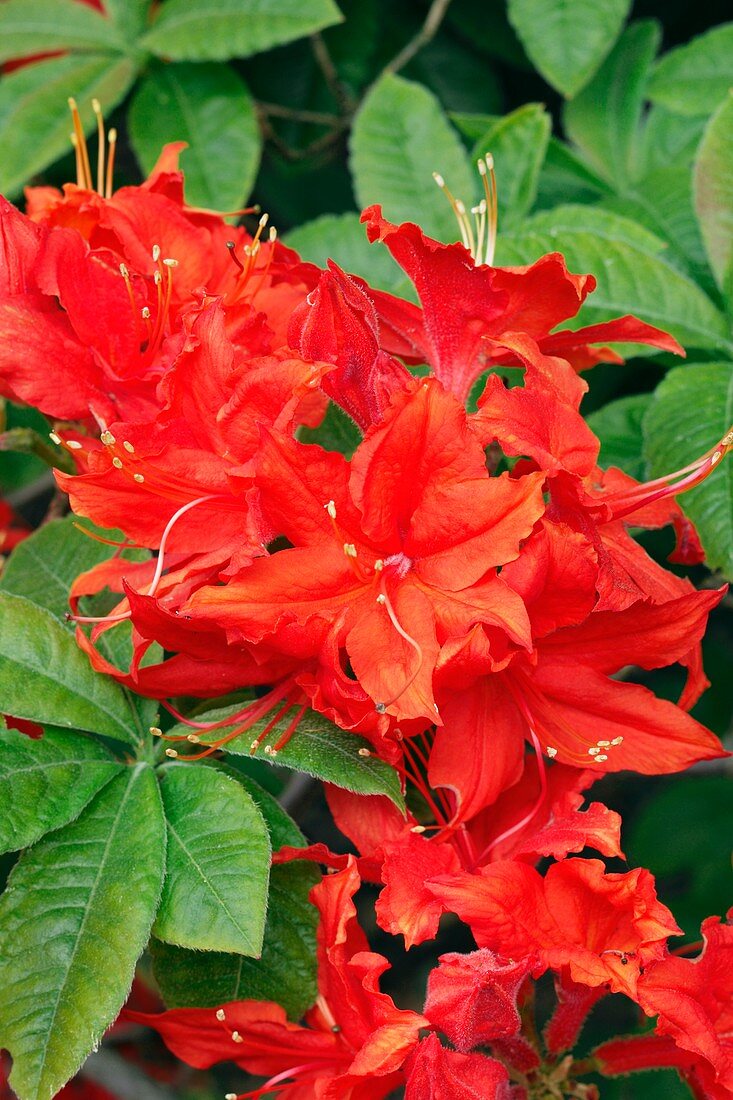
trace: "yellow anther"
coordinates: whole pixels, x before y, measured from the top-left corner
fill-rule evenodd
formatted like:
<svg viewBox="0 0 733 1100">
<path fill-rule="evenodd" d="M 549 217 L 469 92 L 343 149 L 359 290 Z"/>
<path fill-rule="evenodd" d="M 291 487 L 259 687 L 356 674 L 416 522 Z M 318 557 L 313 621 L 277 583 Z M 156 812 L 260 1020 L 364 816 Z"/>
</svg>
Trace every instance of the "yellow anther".
<svg viewBox="0 0 733 1100">
<path fill-rule="evenodd" d="M 119 469 L 123 469 L 123 462 L 118 456 L 114 456 L 112 460 L 112 464 L 115 468 Z"/>
</svg>

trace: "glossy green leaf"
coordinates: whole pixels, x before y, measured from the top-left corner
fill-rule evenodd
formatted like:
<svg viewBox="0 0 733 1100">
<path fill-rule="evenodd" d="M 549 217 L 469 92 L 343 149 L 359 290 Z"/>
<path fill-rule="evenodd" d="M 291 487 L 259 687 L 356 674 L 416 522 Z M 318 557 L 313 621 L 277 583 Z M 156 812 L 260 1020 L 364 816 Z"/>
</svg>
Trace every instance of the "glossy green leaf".
<svg viewBox="0 0 733 1100">
<path fill-rule="evenodd" d="M 659 105 L 654 105 L 649 110 L 643 120 L 638 149 L 637 165 L 640 179 L 644 178 L 650 173 L 662 168 L 675 169 L 683 178 L 687 178 L 687 167 L 691 164 L 702 135 L 705 123 L 705 117 L 687 117 L 676 114 Z"/>
<path fill-rule="evenodd" d="M 715 284 L 710 272 L 698 223 L 693 206 L 690 174 L 674 164 L 648 174 L 625 195 L 605 200 L 602 206 L 640 224 L 659 237 L 666 245 L 664 258 L 709 292 L 715 293 Z"/>
<path fill-rule="evenodd" d="M 498 236 L 497 262 L 501 264 L 527 264 L 548 251 L 562 251 L 571 271 L 592 272 L 597 280 L 598 286 L 571 325 L 590 324 L 627 314 L 635 314 L 643 320 L 669 331 L 685 346 L 716 350 L 731 348 L 727 319 L 695 283 L 673 267 L 663 257 L 663 242 L 637 223 L 600 209 L 584 206 L 568 206 L 545 212 L 526 221 L 520 234 Z"/>
<path fill-rule="evenodd" d="M 368 750 L 368 744 L 363 738 L 343 730 L 315 711 L 306 711 L 300 720 L 296 731 L 284 747 L 274 756 L 269 751 L 282 735 L 296 713 L 293 709 L 282 717 L 253 755 L 258 758 L 309 774 L 322 780 L 361 794 L 385 794 L 401 809 L 404 804 L 398 775 L 394 769 L 373 755 L 360 755 L 360 750 Z M 251 726 L 246 732 L 226 743 L 223 747 L 227 753 L 249 755 L 252 742 L 269 721 L 269 716 Z M 196 714 L 196 722 L 219 721 L 242 710 L 242 703 Z M 220 738 L 235 727 L 222 726 L 209 734 L 199 731 L 202 743 Z M 185 736 L 190 730 L 184 724 L 169 730 L 170 735 Z"/>
<path fill-rule="evenodd" d="M 224 60 L 231 57 L 246 57 L 305 36 L 341 21 L 341 14 L 333 0 L 167 0 L 150 30 L 141 41 L 142 46 L 161 57 L 174 60 Z"/>
<path fill-rule="evenodd" d="M 88 5 L 70 0 L 6 0 L 0 6 L 0 61 L 59 50 L 90 51 L 100 53 L 122 49 L 125 41 L 117 35 L 115 25 Z M 60 111 L 65 105 L 59 104 Z"/>
<path fill-rule="evenodd" d="M 508 7 L 509 18 L 533 63 L 549 83 L 568 97 L 575 95 L 588 81 L 610 51 L 622 28 L 631 6 L 631 0 L 607 0 L 603 3 L 590 4 L 585 0 L 509 0 Z"/>
<path fill-rule="evenodd" d="M 97 792 L 123 768 L 99 743 L 83 733 L 47 727 L 41 739 L 33 739 L 14 729 L 0 729 L 0 804 L 4 807 L 0 819 L 0 852 L 15 851 L 34 843 L 47 832 L 58 828 L 75 819 Z"/>
<path fill-rule="evenodd" d="M 316 443 L 325 449 L 343 454 L 347 459 L 351 459 L 354 451 L 361 441 L 362 435 L 355 422 L 335 403 L 329 402 L 325 416 L 317 428 L 300 428 L 299 439 L 305 443 Z"/>
<path fill-rule="evenodd" d="M 645 471 L 645 464 L 642 453 L 643 446 L 642 421 L 651 400 L 651 394 L 635 394 L 614 400 L 588 416 L 587 421 L 588 425 L 601 441 L 601 449 L 599 463 L 602 467 L 616 466 L 634 478 L 642 481 Z"/>
<path fill-rule="evenodd" d="M 165 834 L 160 799 L 151 768 L 139 764 L 113 780 L 96 796 L 75 822 L 51 834 L 21 856 L 0 899 L 0 980 L 4 992 L 0 1008 L 0 1045 L 8 1049 L 14 1061 L 9 1082 L 21 1100 L 51 1100 L 97 1044 L 123 1004 L 132 983 L 136 961 L 146 943 L 160 893 L 163 873 Z"/>
<path fill-rule="evenodd" d="M 694 172 L 695 205 L 710 263 L 720 286 L 730 294 L 731 288 L 728 281 L 733 270 L 733 94 L 729 94 L 707 126 L 697 156 Z"/>
<path fill-rule="evenodd" d="M 269 905 L 261 959 L 216 952 L 203 954 L 179 948 L 154 940 L 151 945 L 155 975 L 167 1004 L 173 1007 L 215 1006 L 236 999 L 272 1000 L 282 1005 L 292 1019 L 298 1020 L 316 999 L 315 931 L 318 913 L 308 899 L 310 888 L 318 881 L 319 873 L 313 864 L 304 861 L 273 866 L 270 877 Z M 224 770 L 234 774 L 257 804 L 267 824 L 273 849 L 288 845 L 298 847 L 306 842 L 296 825 L 274 799 L 249 777 L 233 770 L 238 762 L 234 757 Z"/>
<path fill-rule="evenodd" d="M 557 138 L 551 137 L 549 142 L 545 159 L 538 182 L 538 190 L 536 204 L 539 209 L 551 208 L 564 203 L 585 203 L 594 201 L 600 196 L 611 193 L 610 185 L 589 169 L 581 157 L 568 146 Z"/>
<path fill-rule="evenodd" d="M 669 52 L 656 65 L 648 87 L 649 98 L 673 111 L 685 116 L 708 116 L 727 95 L 733 84 L 733 22 L 716 27 Z"/>
<path fill-rule="evenodd" d="M 246 85 L 233 69 L 219 64 L 183 64 L 158 65 L 145 77 L 136 90 L 128 117 L 130 141 L 145 173 L 152 171 L 163 143 L 186 140 L 189 147 L 181 155 L 181 166 L 185 174 L 186 199 L 192 205 L 224 211 L 238 209 L 250 195 L 259 164 L 262 142 L 253 102 Z"/>
<path fill-rule="evenodd" d="M 660 476 L 683 466 L 709 451 L 733 425 L 733 362 L 691 363 L 670 371 L 656 391 L 644 421 L 645 452 L 652 476 Z M 695 524 L 705 550 L 707 563 L 711 569 L 718 569 L 733 580 L 733 467 L 729 459 L 723 461 L 702 484 L 680 496 L 679 503 Z"/>
<path fill-rule="evenodd" d="M 9 559 L 0 577 L 0 590 L 25 598 L 51 612 L 58 619 L 62 621 L 69 608 L 68 598 L 71 585 L 77 576 L 113 555 L 114 547 L 103 544 L 80 531 L 76 524 L 88 526 L 87 521 L 80 521 L 73 515 L 43 525 L 18 546 Z"/>
<path fill-rule="evenodd" d="M 401 293 L 405 283 L 404 273 L 392 259 L 387 249 L 379 243 L 369 244 L 359 214 L 352 211 L 337 215 L 327 214 L 297 227 L 286 234 L 284 242 L 299 253 L 302 258 L 323 267 L 328 259 L 332 259 L 348 273 L 359 275 L 375 288 Z"/>
<path fill-rule="evenodd" d="M 103 0 L 103 5 L 106 13 L 126 40 L 134 43 L 145 28 L 151 8 L 150 0 Z"/>
<path fill-rule="evenodd" d="M 47 611 L 20 597 L 0 592 L 0 712 L 40 723 L 94 732 L 131 743 L 136 739 L 131 713 L 122 689 L 110 679 L 92 670 L 87 658 L 78 647 L 72 634 Z"/>
<path fill-rule="evenodd" d="M 497 182 L 500 227 L 510 228 L 520 222 L 533 206 L 536 197 L 540 173 L 547 151 L 551 128 L 550 116 L 541 104 L 527 104 L 498 121 L 479 138 L 474 147 L 473 156 L 476 160 L 489 151 L 494 159 Z"/>
<path fill-rule="evenodd" d="M 622 191 L 636 175 L 640 125 L 649 70 L 658 49 L 660 30 L 654 21 L 632 23 L 626 30 L 594 78 L 574 100 L 566 104 L 563 117 L 567 135 L 578 148 L 594 171 Z"/>
<path fill-rule="evenodd" d="M 135 63 L 130 59 L 91 53 L 82 57 L 69 55 L 40 61 L 3 77 L 0 81 L 0 192 L 14 195 L 28 179 L 69 150 L 70 119 L 64 107 L 69 96 L 77 98 L 86 132 L 90 133 L 97 127 L 89 104 L 92 98 L 98 99 L 104 112 L 108 115 L 124 96 L 132 83 L 136 72 Z"/>
<path fill-rule="evenodd" d="M 358 205 L 364 207 L 374 203 L 382 204 L 384 216 L 395 221 L 415 221 L 430 235 L 449 242 L 458 238 L 458 227 L 449 203 L 431 178 L 434 171 L 441 173 L 452 192 L 470 207 L 478 194 L 479 176 L 471 171 L 468 158 L 459 139 L 434 96 L 423 86 L 389 74 L 374 86 L 364 100 L 355 118 L 350 147 L 350 162 Z"/>
<path fill-rule="evenodd" d="M 268 833 L 263 818 L 253 801 L 236 781 L 210 768 L 175 763 L 162 768 L 160 783 L 168 835 L 165 882 L 154 930 L 158 938 L 183 947 L 209 951 L 213 950 L 257 956 L 261 953 L 267 904 L 270 852 Z"/>
</svg>

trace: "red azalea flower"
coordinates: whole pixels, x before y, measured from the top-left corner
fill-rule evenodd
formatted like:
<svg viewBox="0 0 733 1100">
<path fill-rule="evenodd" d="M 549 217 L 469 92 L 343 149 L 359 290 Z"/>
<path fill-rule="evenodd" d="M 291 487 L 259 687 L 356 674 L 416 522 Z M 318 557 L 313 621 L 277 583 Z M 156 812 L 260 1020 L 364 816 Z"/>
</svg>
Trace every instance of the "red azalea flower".
<svg viewBox="0 0 733 1100">
<path fill-rule="evenodd" d="M 223 299 L 228 339 L 250 355 L 267 355 L 285 346 L 289 315 L 317 280 L 317 268 L 301 263 L 296 254 L 280 245 L 272 231 L 267 242 L 260 239 L 267 220 L 264 216 L 254 237 L 225 223 L 222 217 L 184 205 L 181 173 L 176 169 L 179 146 L 167 148 L 145 185 L 111 191 L 111 168 L 105 188 L 104 141 L 101 145 L 99 193 L 93 189 L 81 124 L 77 124 L 77 147 L 84 149 L 79 185 L 67 185 L 63 193 L 46 188 L 28 190 L 29 217 L 24 217 L 4 200 L 0 204 L 0 332 L 5 353 L 0 355 L 0 393 L 33 404 L 52 417 L 98 424 L 105 429 L 118 419 L 148 420 L 157 410 L 156 384 L 187 343 L 187 314 L 199 311 L 207 295 Z"/>
<path fill-rule="evenodd" d="M 508 861 L 493 863 L 474 875 L 463 872 L 429 881 L 429 890 L 470 926 L 478 945 L 515 959 L 539 958 L 538 973 L 548 968 L 559 971 L 567 967 L 572 981 L 592 987 L 608 984 L 612 992 L 623 992 L 635 998 L 640 973 L 647 965 L 664 957 L 667 937 L 681 933 L 669 910 L 657 900 L 652 875 L 643 869 L 623 874 L 608 874 L 600 860 L 567 859 L 550 867 L 544 878 L 528 865 Z"/>
<path fill-rule="evenodd" d="M 510 1087 L 507 1070 L 500 1062 L 481 1054 L 466 1054 L 444 1048 L 435 1035 L 431 1035 L 422 1041 L 411 1056 L 408 1064 L 405 1100 L 509 1100 L 514 1094 Z"/>
<path fill-rule="evenodd" d="M 30 529 L 23 519 L 17 515 L 7 502 L 0 498 L 0 554 L 7 554 L 30 533 Z"/>
<path fill-rule="evenodd" d="M 278 634 L 296 630 L 298 638 L 310 637 L 314 657 L 320 650 L 335 627 L 359 683 L 375 703 L 377 711 L 403 719 L 436 720 L 432 680 L 440 646 L 450 637 L 461 637 L 477 622 L 485 623 L 490 633 L 515 645 L 527 644 L 525 607 L 496 574 L 496 567 L 518 556 L 521 543 L 543 511 L 540 477 L 516 482 L 487 475 L 483 451 L 470 433 L 462 407 L 435 382 L 417 384 L 411 393 L 397 395 L 383 423 L 370 430 L 349 466 L 341 456 L 297 444 L 271 432 L 256 458 L 262 512 L 275 534 L 284 535 L 294 547 L 255 562 L 224 586 L 199 589 L 183 610 L 194 618 L 222 625 L 232 642 L 277 644 Z"/>
<path fill-rule="evenodd" d="M 454 953 L 439 956 L 439 964 L 429 975 L 424 1013 L 434 1027 L 444 1033 L 459 1052 L 468 1053 L 472 1048 L 502 1038 L 514 1037 L 521 1029 L 521 1020 L 517 1005 L 519 990 L 532 968 L 532 958 L 517 961 L 502 959 L 485 948 L 465 955 Z"/>
<path fill-rule="evenodd" d="M 593 276 L 570 274 L 560 253 L 550 254 L 523 268 L 498 268 L 476 260 L 464 244 L 444 245 L 425 236 L 416 224 L 406 223 L 396 227 L 382 218 L 380 206 L 371 206 L 362 214 L 370 241 L 381 240 L 415 285 L 422 307 L 422 314 L 407 302 L 401 318 L 401 333 L 412 346 L 414 358 L 429 364 L 444 386 L 465 402 L 476 379 L 493 364 L 518 365 L 518 358 L 510 339 L 517 334 L 529 336 L 545 355 L 560 354 L 581 369 L 600 361 L 620 361 L 617 355 L 606 348 L 592 349 L 591 345 L 614 340 L 648 343 L 669 351 L 682 351 L 674 340 L 660 330 L 629 317 L 575 331 L 550 332 L 560 323 L 574 316 L 596 284 Z M 392 298 L 387 313 L 391 327 L 398 328 L 401 302 Z"/>
<path fill-rule="evenodd" d="M 428 1020 L 414 1012 L 399 1010 L 388 996 L 378 991 L 378 978 L 388 966 L 387 960 L 371 951 L 357 920 L 352 899 L 360 884 L 353 858 L 344 870 L 328 876 L 310 893 L 322 916 L 318 934 L 319 998 L 307 1015 L 305 1026 L 288 1022 L 284 1010 L 272 1002 L 235 1001 L 217 1010 L 181 1009 L 155 1015 L 126 1011 L 125 1017 L 156 1028 L 175 1055 L 200 1069 L 222 1061 L 233 1061 L 252 1073 L 270 1077 L 266 1084 L 238 1098 L 257 1097 L 276 1090 L 281 1099 L 348 1100 L 381 1100 L 404 1081 L 402 1067 Z"/>
</svg>

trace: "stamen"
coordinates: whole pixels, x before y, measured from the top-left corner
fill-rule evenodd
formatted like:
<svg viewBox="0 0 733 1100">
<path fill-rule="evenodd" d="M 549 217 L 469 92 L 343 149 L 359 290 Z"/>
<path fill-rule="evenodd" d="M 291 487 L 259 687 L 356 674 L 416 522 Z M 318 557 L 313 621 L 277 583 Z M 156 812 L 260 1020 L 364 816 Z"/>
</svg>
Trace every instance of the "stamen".
<svg viewBox="0 0 733 1100">
<path fill-rule="evenodd" d="M 72 117 L 74 127 L 74 131 L 79 152 L 81 164 L 81 186 L 89 190 L 93 190 L 93 186 L 90 162 L 86 140 L 77 105 L 73 97 L 69 97 L 68 102 Z"/>
<path fill-rule="evenodd" d="M 113 179 L 116 149 L 117 139 L 117 129 L 111 128 L 108 135 L 108 152 L 104 196 L 107 199 L 111 199 L 113 192 Z"/>
<path fill-rule="evenodd" d="M 189 511 L 202 503 L 215 499 L 215 495 L 211 494 L 196 499 L 187 503 L 177 510 L 168 522 L 161 537 L 156 568 L 152 581 L 147 593 L 148 596 L 153 596 L 158 586 L 163 572 L 166 542 L 173 528 L 180 518 Z M 134 480 L 142 479 L 143 475 L 135 473 Z"/>
<path fill-rule="evenodd" d="M 384 587 L 384 579 L 383 576 L 380 580 L 381 592 L 376 598 L 377 603 L 384 606 L 395 630 L 416 652 L 418 660 L 417 666 L 405 684 L 395 696 L 388 700 L 376 702 L 375 709 L 380 714 L 384 714 L 413 684 L 421 672 L 424 658 L 422 649 L 418 642 L 402 627 Z"/>
<path fill-rule="evenodd" d="M 226 246 L 229 251 L 230 257 L 241 273 L 245 271 L 244 267 L 236 253 L 236 246 L 235 242 L 230 240 L 226 242 Z"/>
<path fill-rule="evenodd" d="M 719 443 L 699 459 L 676 471 L 617 494 L 610 495 L 603 500 L 611 507 L 613 520 L 624 518 L 638 510 L 657 501 L 691 489 L 706 479 L 717 465 L 733 447 L 733 428 L 722 437 Z M 669 483 L 675 478 L 681 478 L 673 484 Z"/>
<path fill-rule="evenodd" d="M 105 133 L 104 122 L 100 104 L 98 99 L 92 98 L 92 108 L 96 117 L 97 123 L 98 145 L 97 170 L 97 191 L 100 196 L 104 196 L 105 178 Z"/>
<path fill-rule="evenodd" d="M 498 224 L 498 196 L 494 166 L 493 156 L 488 152 L 483 159 L 477 162 L 478 168 L 485 194 L 488 227 L 486 245 L 486 251 L 483 263 L 489 266 L 493 264 Z M 482 262 L 479 255 L 478 262 Z"/>
</svg>

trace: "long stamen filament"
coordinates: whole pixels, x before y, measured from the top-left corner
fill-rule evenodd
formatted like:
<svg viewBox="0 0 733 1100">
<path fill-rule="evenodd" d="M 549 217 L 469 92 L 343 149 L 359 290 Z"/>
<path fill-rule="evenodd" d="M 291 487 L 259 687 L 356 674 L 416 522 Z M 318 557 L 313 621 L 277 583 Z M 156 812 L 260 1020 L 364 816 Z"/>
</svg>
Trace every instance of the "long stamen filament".
<svg viewBox="0 0 733 1100">
<path fill-rule="evenodd" d="M 73 97 L 69 97 L 68 103 L 72 116 L 76 141 L 80 156 L 81 166 L 81 186 L 89 190 L 93 190 L 93 186 L 91 168 L 86 140 L 77 105 Z"/>
<path fill-rule="evenodd" d="M 384 606 L 395 630 L 414 650 L 418 658 L 417 666 L 402 688 L 395 696 L 388 700 L 378 702 L 374 705 L 377 712 L 382 714 L 400 698 L 412 685 L 416 680 L 422 669 L 424 657 L 420 644 L 404 629 L 400 623 L 387 593 L 383 575 L 380 579 L 380 593 L 377 597 L 377 603 Z"/>
<path fill-rule="evenodd" d="M 117 129 L 111 128 L 108 135 L 108 153 L 105 182 L 104 197 L 108 199 L 112 199 L 113 189 L 113 179 L 117 139 Z"/>
<path fill-rule="evenodd" d="M 92 101 L 92 106 L 97 122 L 98 145 L 97 166 L 97 190 L 100 196 L 104 196 L 105 174 L 105 130 L 103 117 L 100 103 L 95 97 Z"/>
</svg>

